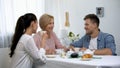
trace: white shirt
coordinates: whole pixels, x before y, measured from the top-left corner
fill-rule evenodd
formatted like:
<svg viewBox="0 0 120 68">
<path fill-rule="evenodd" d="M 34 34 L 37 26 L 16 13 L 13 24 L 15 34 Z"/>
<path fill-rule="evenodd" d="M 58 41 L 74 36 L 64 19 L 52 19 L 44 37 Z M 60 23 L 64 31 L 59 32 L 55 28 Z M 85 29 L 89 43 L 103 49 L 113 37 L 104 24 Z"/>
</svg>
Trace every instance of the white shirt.
<svg viewBox="0 0 120 68">
<path fill-rule="evenodd" d="M 97 49 L 97 39 L 98 37 L 94 38 L 91 38 L 89 46 L 89 49 Z"/>
<path fill-rule="evenodd" d="M 39 51 L 35 44 L 34 40 L 33 40 L 32 36 L 25 34 L 23 35 L 22 35 L 19 41 L 15 50 L 15 52 L 13 56 L 12 55 L 11 64 L 11 68 L 32 68 L 33 62 L 33 60 L 37 60 L 41 62 L 41 60 L 44 64 L 46 60 L 45 53 L 45 51 L 42 47 Z"/>
</svg>

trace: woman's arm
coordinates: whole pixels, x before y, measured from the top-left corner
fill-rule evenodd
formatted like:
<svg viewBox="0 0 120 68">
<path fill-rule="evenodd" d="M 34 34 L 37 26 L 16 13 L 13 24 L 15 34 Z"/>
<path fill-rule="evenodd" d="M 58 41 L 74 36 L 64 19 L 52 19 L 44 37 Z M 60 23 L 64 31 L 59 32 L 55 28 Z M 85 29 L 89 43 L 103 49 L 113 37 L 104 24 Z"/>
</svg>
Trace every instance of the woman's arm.
<svg viewBox="0 0 120 68">
<path fill-rule="evenodd" d="M 34 35 L 33 38 L 38 49 L 40 48 L 40 37 L 38 33 Z"/>
<path fill-rule="evenodd" d="M 55 42 L 55 45 L 57 49 L 62 48 L 64 48 L 64 46 L 63 46 L 58 38 L 54 32 L 53 31 L 52 35 Z"/>
<path fill-rule="evenodd" d="M 28 53 L 34 60 L 38 60 L 43 62 L 44 64 L 46 61 L 46 57 L 45 56 L 46 50 L 45 52 L 44 48 L 40 48 L 40 49 L 37 48 L 35 43 L 33 39 L 34 38 L 31 38 L 26 42 L 25 49 Z"/>
</svg>

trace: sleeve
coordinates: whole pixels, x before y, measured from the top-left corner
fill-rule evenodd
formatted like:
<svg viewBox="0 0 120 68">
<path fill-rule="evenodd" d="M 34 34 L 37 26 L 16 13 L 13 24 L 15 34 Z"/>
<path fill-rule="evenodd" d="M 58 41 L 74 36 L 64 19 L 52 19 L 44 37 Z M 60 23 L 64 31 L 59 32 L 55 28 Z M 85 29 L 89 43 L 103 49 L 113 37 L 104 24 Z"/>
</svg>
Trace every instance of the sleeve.
<svg viewBox="0 0 120 68">
<path fill-rule="evenodd" d="M 33 38 L 38 49 L 40 45 L 40 38 L 37 34 L 33 36 Z"/>
<path fill-rule="evenodd" d="M 115 51 L 116 53 L 116 46 L 115 41 L 113 36 L 109 34 L 109 36 L 108 34 L 105 38 L 106 44 L 106 48 L 110 48 L 112 52 L 113 55 L 116 55 Z"/>
<path fill-rule="evenodd" d="M 63 48 L 63 47 L 60 41 L 57 37 L 55 33 L 53 31 L 53 38 L 55 42 L 55 45 L 57 49 L 62 48 Z"/>
<path fill-rule="evenodd" d="M 28 53 L 34 60 L 41 61 L 44 63 L 46 62 L 45 50 L 42 48 L 41 47 L 39 51 L 38 48 L 37 48 L 33 39 L 34 38 L 31 38 L 26 42 L 25 49 Z"/>
<path fill-rule="evenodd" d="M 83 43 L 84 37 L 83 37 L 77 41 L 71 43 L 70 45 L 75 46 L 73 47 L 78 47 L 82 48 L 83 47 Z"/>
</svg>

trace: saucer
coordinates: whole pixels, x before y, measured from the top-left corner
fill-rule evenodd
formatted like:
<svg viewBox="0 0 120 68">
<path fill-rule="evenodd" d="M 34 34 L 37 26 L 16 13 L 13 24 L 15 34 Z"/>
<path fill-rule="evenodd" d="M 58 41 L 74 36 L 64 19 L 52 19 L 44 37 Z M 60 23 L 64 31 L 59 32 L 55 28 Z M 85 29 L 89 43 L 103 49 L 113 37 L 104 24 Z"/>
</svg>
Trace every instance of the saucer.
<svg viewBox="0 0 120 68">
<path fill-rule="evenodd" d="M 82 58 L 79 60 L 85 61 L 89 61 L 93 58 Z"/>
<path fill-rule="evenodd" d="M 46 55 L 47 58 L 55 58 L 57 56 L 55 55 Z"/>
</svg>

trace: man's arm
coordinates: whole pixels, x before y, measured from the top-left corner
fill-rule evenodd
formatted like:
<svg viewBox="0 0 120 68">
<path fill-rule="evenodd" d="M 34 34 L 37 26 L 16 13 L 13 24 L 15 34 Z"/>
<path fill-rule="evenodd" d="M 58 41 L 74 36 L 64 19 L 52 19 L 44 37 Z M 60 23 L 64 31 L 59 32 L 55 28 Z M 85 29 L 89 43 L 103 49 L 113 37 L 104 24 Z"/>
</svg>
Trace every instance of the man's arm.
<svg viewBox="0 0 120 68">
<path fill-rule="evenodd" d="M 95 50 L 94 53 L 96 55 L 112 55 L 112 52 L 110 48 L 103 48 L 105 49 Z"/>
<path fill-rule="evenodd" d="M 72 45 L 70 45 L 68 49 L 68 50 L 73 49 L 71 50 L 75 51 L 74 48 L 76 48 Z"/>
<path fill-rule="evenodd" d="M 95 50 L 94 54 L 99 55 L 115 55 L 116 53 L 115 54 L 116 47 L 115 43 L 114 38 L 113 36 L 109 34 L 109 36 L 108 34 L 105 38 L 105 48 L 101 49 Z"/>
</svg>

